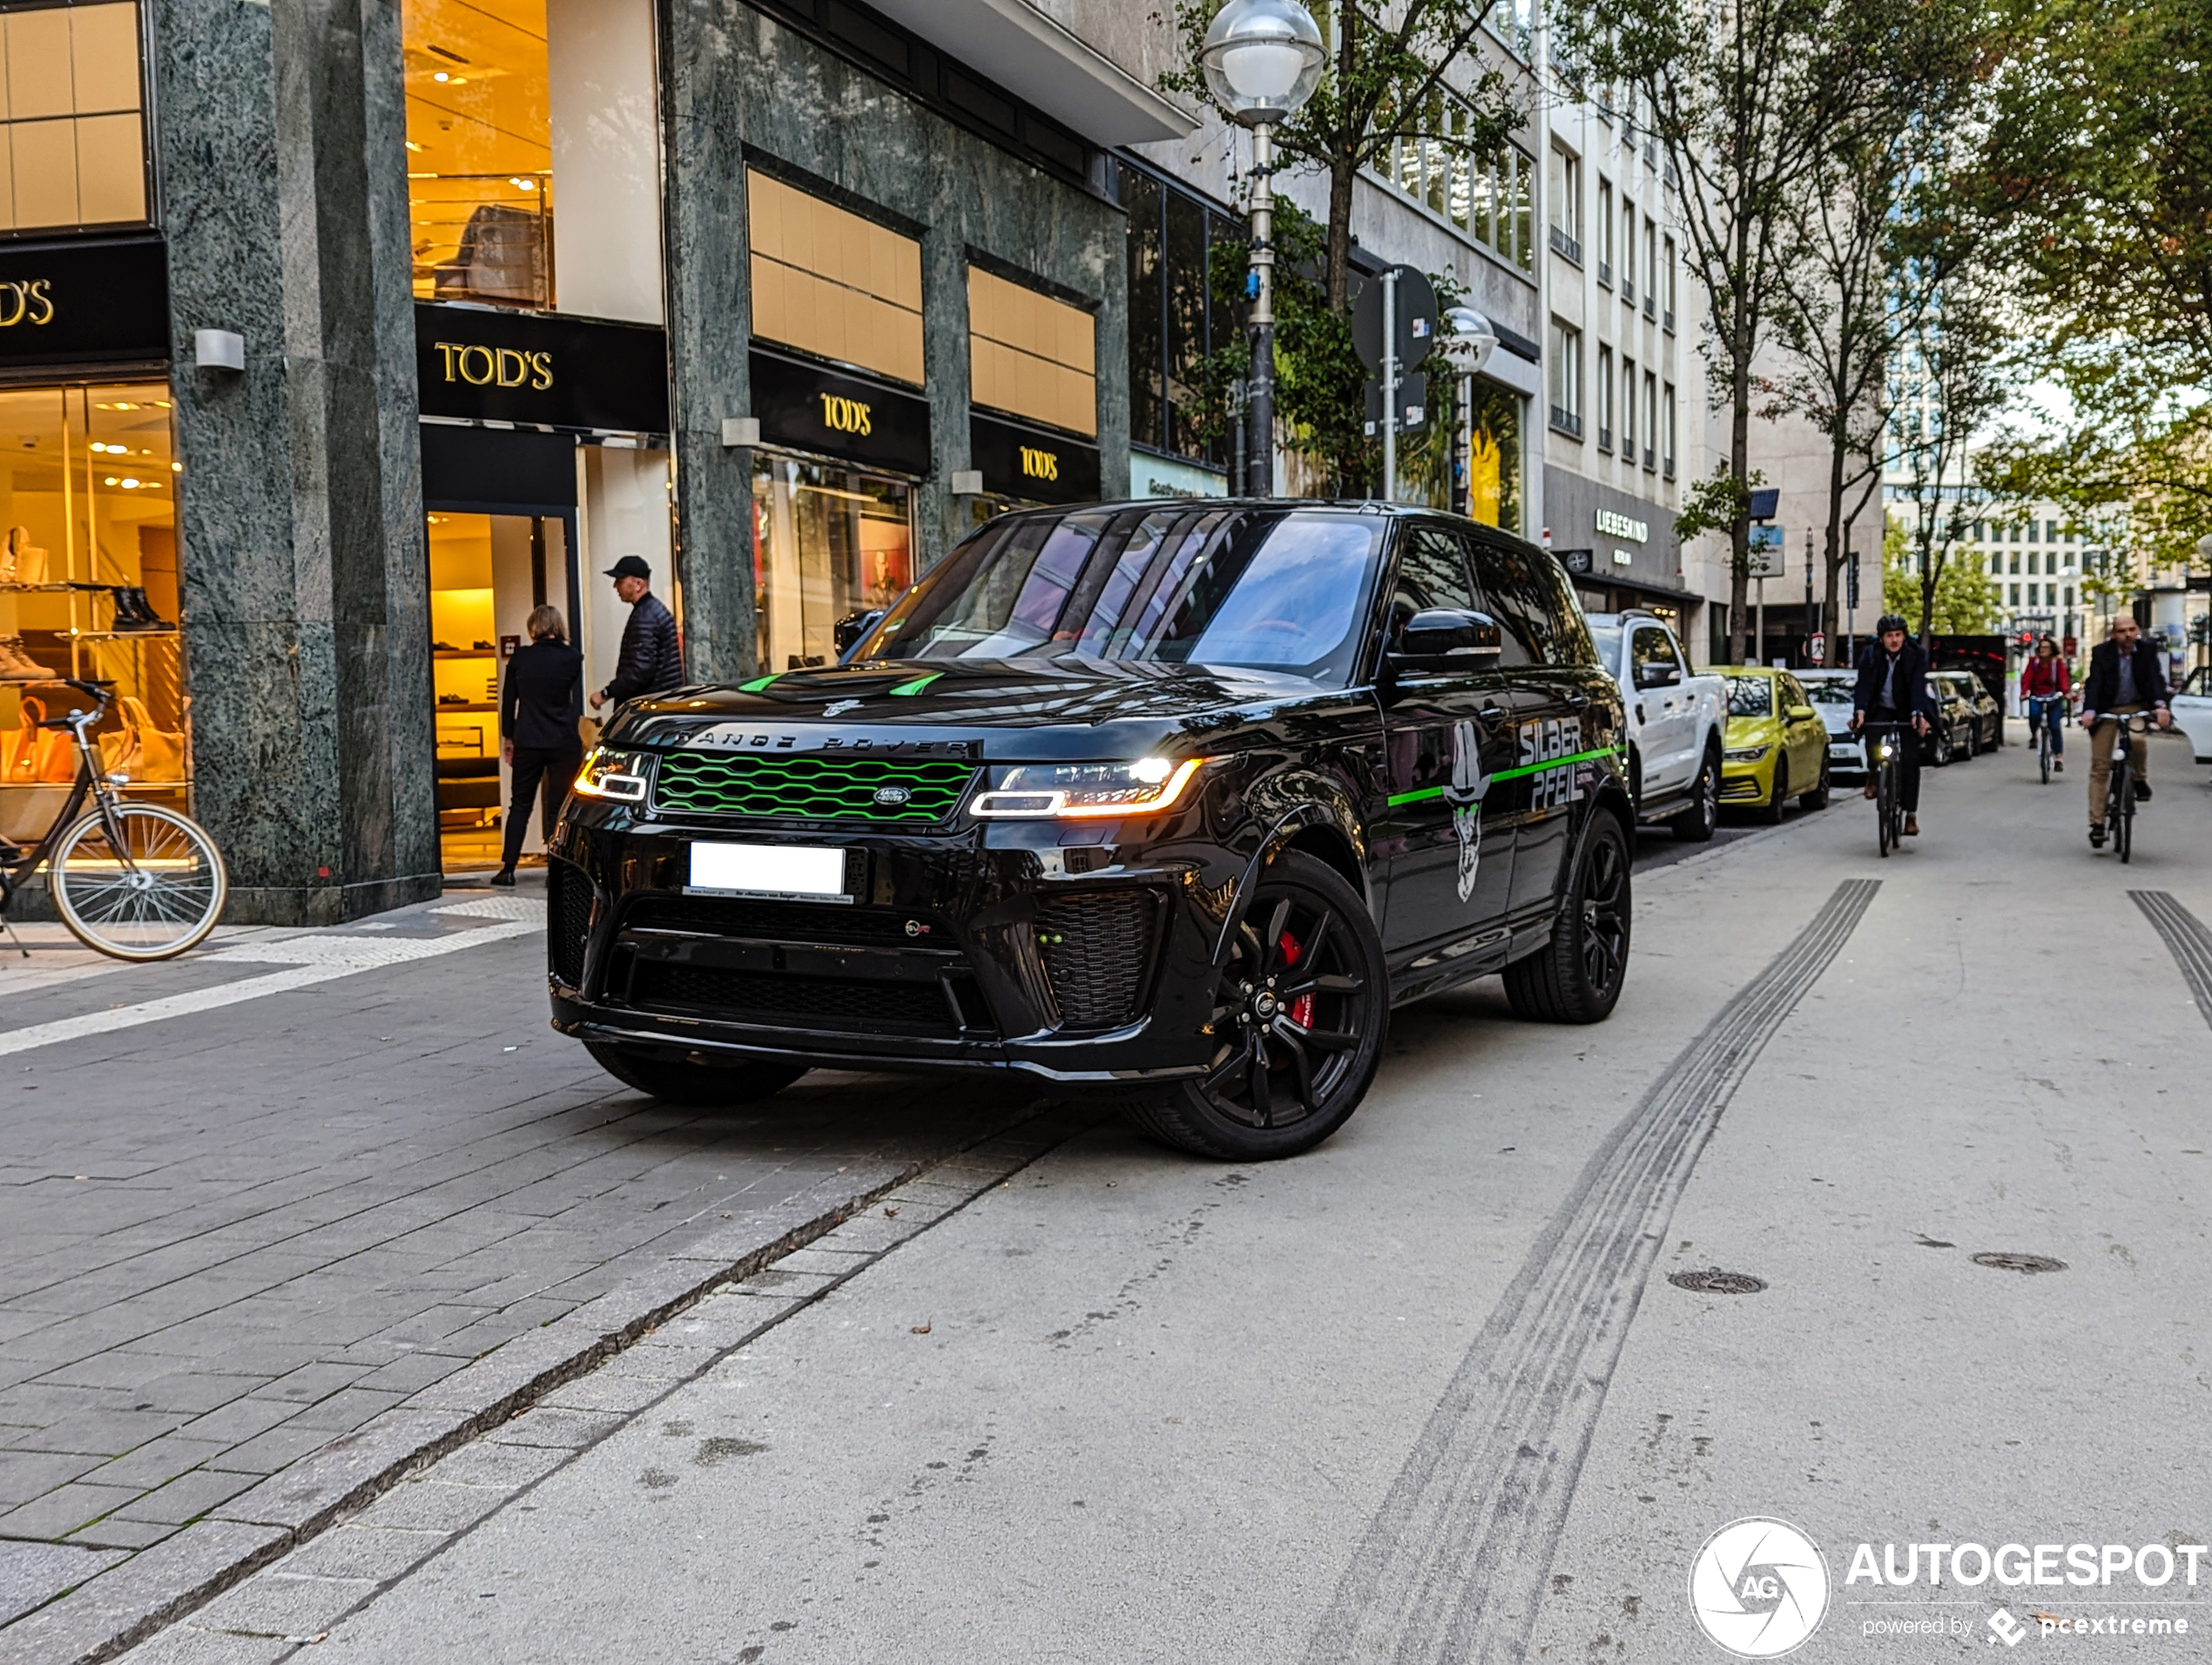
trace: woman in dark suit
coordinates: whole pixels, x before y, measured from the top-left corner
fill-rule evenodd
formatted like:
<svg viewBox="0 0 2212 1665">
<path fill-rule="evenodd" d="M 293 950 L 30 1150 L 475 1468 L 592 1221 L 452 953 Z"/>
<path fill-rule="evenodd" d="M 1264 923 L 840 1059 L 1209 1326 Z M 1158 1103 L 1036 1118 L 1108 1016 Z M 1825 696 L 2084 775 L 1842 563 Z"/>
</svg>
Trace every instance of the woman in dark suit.
<svg viewBox="0 0 2212 1665">
<path fill-rule="evenodd" d="M 512 887 L 533 801 L 542 799 L 543 833 L 550 839 L 568 788 L 580 766 L 583 749 L 577 726 L 582 714 L 582 654 L 568 643 L 563 615 L 551 605 L 539 605 L 527 618 L 530 643 L 516 650 L 507 664 L 500 700 L 502 751 L 512 772 L 512 800 L 504 826 L 503 864 L 491 883 Z"/>
</svg>

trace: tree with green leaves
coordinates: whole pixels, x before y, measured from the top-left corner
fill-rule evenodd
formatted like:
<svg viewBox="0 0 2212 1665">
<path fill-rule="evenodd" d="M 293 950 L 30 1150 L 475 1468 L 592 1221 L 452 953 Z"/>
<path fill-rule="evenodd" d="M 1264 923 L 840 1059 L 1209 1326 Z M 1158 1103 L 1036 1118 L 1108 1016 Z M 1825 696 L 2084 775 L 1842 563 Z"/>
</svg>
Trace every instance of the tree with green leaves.
<svg viewBox="0 0 2212 1665">
<path fill-rule="evenodd" d="M 2037 198 L 2038 236 L 2021 244 L 2015 276 L 2024 310 L 2039 322 L 2040 369 L 2062 387 L 2072 408 L 2052 432 L 2008 435 L 1992 459 L 2013 492 L 2055 499 L 2085 517 L 2117 501 L 2128 504 L 2134 543 L 2148 564 L 2182 564 L 2212 528 L 2212 0 L 2000 0 L 2015 44 L 1997 76 L 1992 148 L 1998 168 Z"/>
<path fill-rule="evenodd" d="M 1723 468 L 1696 489 L 1676 529 L 1680 536 L 1726 527 L 1730 549 L 1730 657 L 1739 664 L 1744 652 L 1749 593 L 1750 437 L 1758 359 L 1772 337 L 1783 273 L 1793 258 L 1793 207 L 1814 185 L 1830 134 L 1858 117 L 1872 99 L 1889 43 L 1853 0 L 1570 0 L 1553 13 L 1563 63 L 1601 82 L 1626 82 L 1639 88 L 1675 179 L 1673 216 L 1681 229 L 1684 258 L 1706 305 L 1703 340 L 1713 403 L 1730 413 L 1729 453 Z"/>
<path fill-rule="evenodd" d="M 1883 610 L 1907 617 L 1920 617 L 1923 637 L 1929 630 L 1946 635 L 1991 634 L 2000 627 L 2000 601 L 1999 588 L 1977 561 L 1954 561 L 1945 563 L 1931 597 L 1925 597 L 1919 571 L 1912 552 L 1912 539 L 1902 520 L 1889 515 L 1883 524 Z"/>
</svg>

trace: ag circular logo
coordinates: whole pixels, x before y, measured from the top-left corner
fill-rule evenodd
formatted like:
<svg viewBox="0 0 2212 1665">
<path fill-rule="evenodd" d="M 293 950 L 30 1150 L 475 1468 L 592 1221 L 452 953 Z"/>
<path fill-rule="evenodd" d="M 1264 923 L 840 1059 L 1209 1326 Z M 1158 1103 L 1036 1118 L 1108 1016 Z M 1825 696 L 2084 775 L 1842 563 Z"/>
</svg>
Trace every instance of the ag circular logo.
<svg viewBox="0 0 2212 1665">
<path fill-rule="evenodd" d="M 1689 1581 L 1690 1607 L 1700 1628 L 1716 1646 L 1742 1659 L 1770 1659 L 1790 1653 L 1813 1635 L 1824 1617 L 1831 1596 L 1828 1568 L 1817 1546 L 1800 1530 L 1780 1520 L 1756 1517 L 1737 1520 L 1719 1529 L 1706 1542 L 1693 1562 Z"/>
</svg>

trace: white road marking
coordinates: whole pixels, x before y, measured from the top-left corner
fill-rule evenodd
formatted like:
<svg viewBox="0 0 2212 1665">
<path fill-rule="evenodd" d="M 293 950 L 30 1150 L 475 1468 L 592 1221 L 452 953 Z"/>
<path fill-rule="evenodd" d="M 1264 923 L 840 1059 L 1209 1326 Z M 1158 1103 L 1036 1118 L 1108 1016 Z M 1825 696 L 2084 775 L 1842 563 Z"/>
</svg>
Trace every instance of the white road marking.
<svg viewBox="0 0 2212 1665">
<path fill-rule="evenodd" d="M 0 1033 L 0 1056 L 231 1005 L 353 974 L 536 933 L 537 922 L 516 920 L 425 940 L 310 935 L 229 944 L 212 957 L 223 961 L 285 965 L 289 969 L 94 1013 L 88 1013 Z"/>
</svg>

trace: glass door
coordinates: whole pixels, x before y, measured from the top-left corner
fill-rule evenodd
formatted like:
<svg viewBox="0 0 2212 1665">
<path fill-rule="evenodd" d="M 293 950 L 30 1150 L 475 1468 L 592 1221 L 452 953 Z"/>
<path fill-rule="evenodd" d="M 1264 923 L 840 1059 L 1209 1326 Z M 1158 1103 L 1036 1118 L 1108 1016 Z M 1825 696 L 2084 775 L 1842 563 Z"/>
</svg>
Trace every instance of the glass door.
<svg viewBox="0 0 2212 1665">
<path fill-rule="evenodd" d="M 764 671 L 779 671 L 836 663 L 835 624 L 846 615 L 887 607 L 912 583 L 911 489 L 905 482 L 758 452 L 754 483 L 755 555 L 759 664 Z"/>
</svg>

